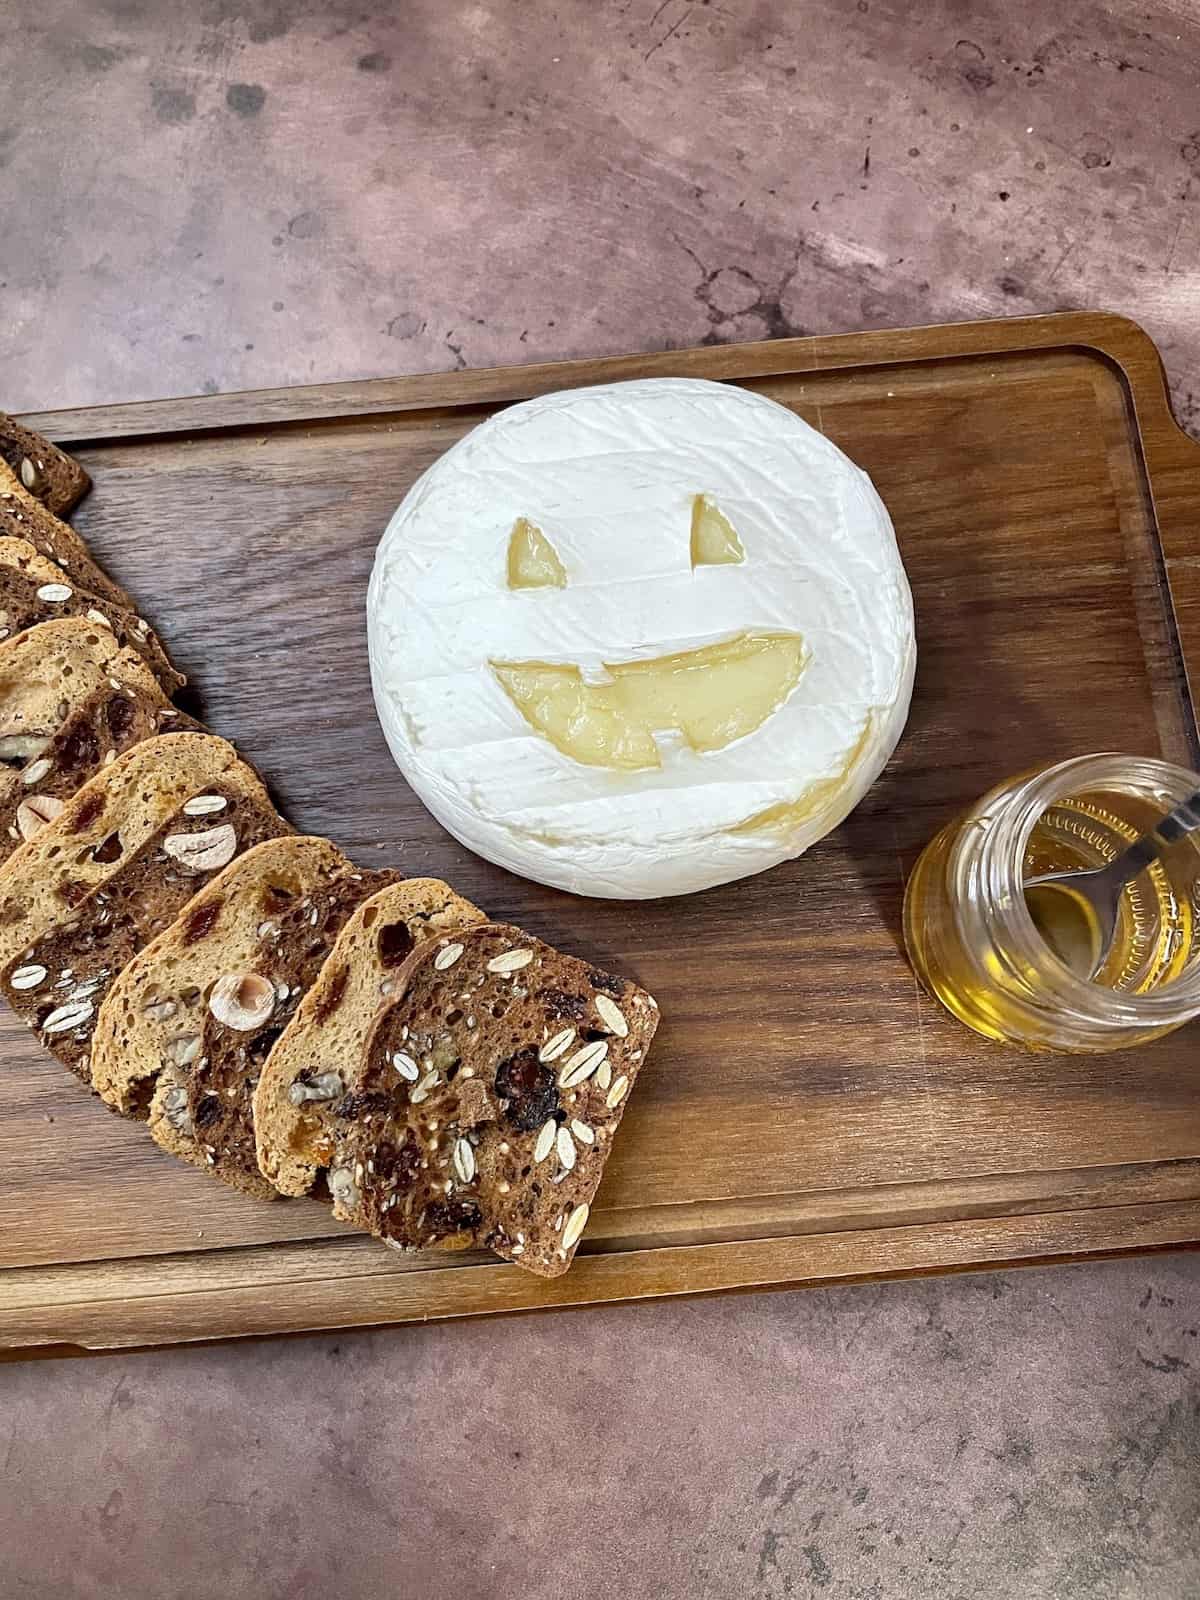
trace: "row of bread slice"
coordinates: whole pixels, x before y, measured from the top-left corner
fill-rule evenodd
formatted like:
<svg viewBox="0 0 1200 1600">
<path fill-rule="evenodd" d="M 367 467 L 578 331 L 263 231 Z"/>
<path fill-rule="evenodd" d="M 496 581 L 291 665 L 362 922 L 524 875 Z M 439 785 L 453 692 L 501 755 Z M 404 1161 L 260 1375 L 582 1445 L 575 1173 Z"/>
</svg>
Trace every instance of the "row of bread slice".
<svg viewBox="0 0 1200 1600">
<path fill-rule="evenodd" d="M 106 603 L 133 610 L 129 595 L 95 561 L 83 539 L 63 518 L 90 484 L 86 473 L 73 459 L 44 439 L 27 431 L 5 414 L 0 412 L 0 537 L 23 540 L 66 575 L 67 581 Z"/>
<path fill-rule="evenodd" d="M 336 1214 L 401 1248 L 485 1243 L 539 1273 L 563 1271 L 574 1252 L 628 1093 L 658 1019 L 653 1001 L 635 986 L 551 949 L 515 928 L 493 924 L 441 882 L 359 871 L 326 840 L 296 836 L 276 811 L 258 777 L 225 742 L 204 734 L 167 699 L 184 681 L 129 597 L 96 563 L 65 517 L 90 480 L 67 454 L 0 414 L 0 864 L 0 965 L 0 981 L 12 1005 L 56 1056 L 122 1112 L 146 1119 L 161 1146 L 249 1193 L 298 1195 L 327 1183 Z"/>
<path fill-rule="evenodd" d="M 483 1244 L 543 1275 L 566 1270 L 579 1240 L 623 1109 L 658 1019 L 645 992 L 485 915 L 440 882 L 360 870 L 327 840 L 292 834 L 251 770 L 222 739 L 183 731 L 144 740 L 99 771 L 0 869 L 0 985 L 11 1005 L 50 1050 L 118 1111 L 145 1120 L 159 1145 L 235 1187 L 265 1197 L 327 1186 L 336 1215 L 403 1249 Z"/>
<path fill-rule="evenodd" d="M 0 411 L 0 861 L 56 814 L 65 799 L 99 768 L 142 739 L 165 731 L 196 726 L 172 705 L 170 697 L 186 682 L 127 593 L 96 564 L 81 536 L 63 519 L 91 484 L 85 469 L 57 446 Z"/>
</svg>

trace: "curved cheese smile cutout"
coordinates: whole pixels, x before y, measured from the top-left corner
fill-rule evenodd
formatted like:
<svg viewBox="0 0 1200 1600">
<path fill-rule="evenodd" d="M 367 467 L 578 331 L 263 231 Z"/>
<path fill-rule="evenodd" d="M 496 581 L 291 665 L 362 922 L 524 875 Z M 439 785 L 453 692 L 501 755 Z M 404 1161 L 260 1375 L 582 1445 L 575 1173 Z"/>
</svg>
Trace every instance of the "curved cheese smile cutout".
<svg viewBox="0 0 1200 1600">
<path fill-rule="evenodd" d="M 662 760 L 656 735 L 677 736 L 694 752 L 718 751 L 760 727 L 781 706 L 798 683 L 806 662 L 805 644 L 797 633 L 748 629 L 725 640 L 694 649 L 651 658 L 603 663 L 604 679 L 588 683 L 580 666 L 536 661 L 489 661 L 493 673 L 529 726 L 563 754 L 581 764 L 627 770 L 661 768 Z M 515 591 L 567 587 L 567 571 L 543 531 L 525 518 L 518 518 L 508 543 L 507 586 Z M 693 501 L 691 529 L 691 567 L 743 563 L 746 556 L 735 529 L 708 495 L 696 495 Z"/>
</svg>

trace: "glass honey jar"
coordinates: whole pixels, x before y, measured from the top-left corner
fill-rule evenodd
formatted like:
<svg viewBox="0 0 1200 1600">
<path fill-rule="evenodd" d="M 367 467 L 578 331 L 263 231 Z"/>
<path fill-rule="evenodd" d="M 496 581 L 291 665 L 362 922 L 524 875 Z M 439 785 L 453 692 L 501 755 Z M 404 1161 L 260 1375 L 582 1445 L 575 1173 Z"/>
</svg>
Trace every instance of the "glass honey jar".
<svg viewBox="0 0 1200 1600">
<path fill-rule="evenodd" d="M 1043 938 L 1026 901 L 1025 884 L 1042 874 L 1102 867 L 1200 787 L 1200 775 L 1157 760 L 1112 754 L 1084 756 L 1001 783 L 940 832 L 926 847 L 909 877 L 904 904 L 904 934 L 911 961 L 924 986 L 960 1020 L 986 1037 L 1031 1049 L 1090 1053 L 1120 1048 L 1165 1034 L 1200 1013 L 1200 837 L 1194 834 L 1177 842 L 1122 891 L 1115 936 L 1100 969 L 1091 978 L 1071 969 Z"/>
</svg>

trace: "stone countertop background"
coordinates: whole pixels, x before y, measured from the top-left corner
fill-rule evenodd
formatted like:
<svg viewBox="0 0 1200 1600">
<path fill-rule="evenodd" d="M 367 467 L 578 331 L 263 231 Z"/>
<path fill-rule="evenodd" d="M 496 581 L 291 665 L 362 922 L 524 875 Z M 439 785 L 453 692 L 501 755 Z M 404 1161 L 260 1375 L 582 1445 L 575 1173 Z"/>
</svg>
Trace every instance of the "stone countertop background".
<svg viewBox="0 0 1200 1600">
<path fill-rule="evenodd" d="M 0 403 L 16 410 L 1084 307 L 1120 310 L 1143 323 L 1163 351 L 1180 422 L 1200 434 L 1200 12 L 1192 0 L 930 0 L 353 0 L 8 0 L 0 20 Z M 0 1367 L 0 1599 L 267 1600 L 617 1595 L 626 1600 L 812 1596 L 825 1600 L 1193 1600 L 1200 1591 L 1200 1256 L 1176 1257 Z"/>
</svg>

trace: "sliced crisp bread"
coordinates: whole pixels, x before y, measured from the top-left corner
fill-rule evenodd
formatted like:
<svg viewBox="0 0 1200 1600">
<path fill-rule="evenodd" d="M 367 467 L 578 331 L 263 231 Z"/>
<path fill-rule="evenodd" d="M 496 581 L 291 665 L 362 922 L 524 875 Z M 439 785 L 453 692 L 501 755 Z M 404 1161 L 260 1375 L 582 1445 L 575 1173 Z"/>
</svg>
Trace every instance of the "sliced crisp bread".
<svg viewBox="0 0 1200 1600">
<path fill-rule="evenodd" d="M 151 1087 L 150 1132 L 162 1146 L 245 1192 L 269 1196 L 275 1191 L 259 1171 L 254 1145 L 253 1094 L 261 1065 L 318 972 L 352 908 L 395 878 L 391 873 L 362 873 L 327 840 L 298 836 L 259 845 L 220 874 L 171 927 L 133 960 L 115 982 L 98 1020 L 93 1053 L 93 1077 L 104 1098 L 123 1108 Z"/>
<path fill-rule="evenodd" d="M 183 731 L 142 742 L 91 779 L 35 837 L 15 852 L 0 874 L 0 992 L 46 1047 L 85 1081 L 90 1081 L 89 1055 L 95 1019 L 111 981 L 240 850 L 291 831 L 274 808 L 259 779 L 225 740 Z M 122 1108 L 133 1115 L 147 1111 L 130 1100 Z"/>
<path fill-rule="evenodd" d="M 320 973 L 267 1058 L 254 1095 L 254 1123 L 260 1171 L 285 1195 L 310 1193 L 320 1169 L 328 1166 L 337 1133 L 332 1104 L 346 1093 L 345 1064 L 361 1060 L 374 1019 L 388 1002 L 400 967 L 419 943 L 486 921 L 486 915 L 438 879 L 408 879 L 384 889 L 359 905 L 348 919 Z"/>
<path fill-rule="evenodd" d="M 82 538 L 27 490 L 5 460 L 0 457 L 0 536 L 22 538 L 66 571 L 72 579 L 107 600 L 131 611 L 137 611 L 130 597 L 94 560 Z"/>
<path fill-rule="evenodd" d="M 0 861 L 56 815 L 67 798 L 101 767 L 138 742 L 168 730 L 194 729 L 197 725 L 171 705 L 140 655 L 121 646 L 111 629 L 75 616 L 43 623 L 0 643 Z"/>
<path fill-rule="evenodd" d="M 554 1276 L 567 1270 L 583 1230 L 612 1142 L 659 1018 L 655 1000 L 634 984 L 561 953 L 511 925 L 482 924 L 418 947 L 397 974 L 397 998 L 380 1014 L 360 1061 L 348 1064 L 349 1092 L 331 1108 L 338 1128 L 328 1178 L 336 1216 L 360 1223 L 397 1249 L 424 1248 L 463 1234 L 539 1275 Z"/>
<path fill-rule="evenodd" d="M 66 516 L 89 488 L 91 481 L 85 469 L 74 459 L 44 436 L 25 427 L 9 414 L 0 411 L 0 457 L 17 477 L 24 488 L 59 517 Z"/>
<path fill-rule="evenodd" d="M 276 911 L 256 926 L 241 969 L 226 973 L 211 993 L 202 1020 L 196 1063 L 180 1073 L 173 1064 L 160 1078 L 151 1117 L 151 1131 L 163 1146 L 194 1160 L 198 1148 L 212 1174 L 236 1188 L 257 1192 L 263 1177 L 257 1163 L 253 1105 L 258 1076 L 273 1047 L 319 973 L 346 920 L 364 899 L 397 880 L 391 871 L 362 872 L 343 860 L 346 870 L 314 873 L 306 891 L 297 895 L 287 851 L 276 848 L 274 869 L 260 859 L 226 890 L 228 918 L 222 913 L 211 937 L 235 947 L 238 940 L 228 932 L 240 890 L 248 914 L 257 898 L 261 909 L 273 906 Z M 196 909 L 195 921 L 209 914 L 206 907 Z"/>
<path fill-rule="evenodd" d="M 140 654 L 168 696 L 184 685 L 187 679 L 172 666 L 161 643 L 144 619 L 79 585 L 59 565 L 42 555 L 25 539 L 0 538 L 0 641 L 43 622 L 69 616 L 86 619 L 89 623 L 111 629 L 119 644 Z"/>
</svg>

